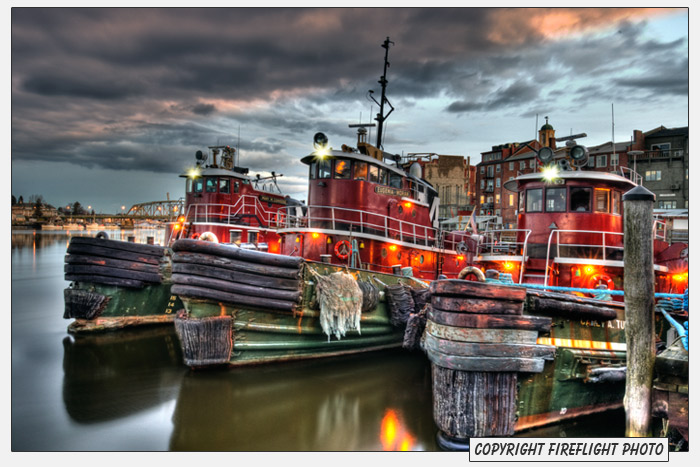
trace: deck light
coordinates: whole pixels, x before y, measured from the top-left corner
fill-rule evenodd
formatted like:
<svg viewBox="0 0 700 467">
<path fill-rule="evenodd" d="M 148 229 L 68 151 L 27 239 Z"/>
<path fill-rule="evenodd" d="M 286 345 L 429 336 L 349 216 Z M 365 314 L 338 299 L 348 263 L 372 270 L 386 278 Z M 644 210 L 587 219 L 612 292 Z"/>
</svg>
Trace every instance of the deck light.
<svg viewBox="0 0 700 467">
<path fill-rule="evenodd" d="M 507 270 L 512 270 L 514 266 L 513 265 L 513 264 L 509 262 L 505 262 L 504 265 L 504 269 Z"/>
<path fill-rule="evenodd" d="M 390 245 L 389 248 L 391 251 L 395 251 L 397 250 L 397 246 L 395 245 Z"/>
<path fill-rule="evenodd" d="M 317 239 L 320 235 L 321 234 L 315 232 L 313 233 L 312 234 L 312 238 Z"/>
<path fill-rule="evenodd" d="M 183 223 L 185 221 L 185 217 L 184 216 L 180 216 L 178 219 L 178 222 Z"/>
<path fill-rule="evenodd" d="M 412 206 L 412 203 L 410 202 L 405 202 L 404 205 L 404 207 L 409 208 L 413 207 Z"/>
<path fill-rule="evenodd" d="M 559 177 L 559 169 L 554 165 L 542 168 L 542 175 L 545 180 L 549 182 L 550 182 Z"/>
<path fill-rule="evenodd" d="M 594 272 L 595 270 L 593 266 L 586 266 L 585 268 L 585 272 L 586 274 L 590 274 Z"/>
</svg>

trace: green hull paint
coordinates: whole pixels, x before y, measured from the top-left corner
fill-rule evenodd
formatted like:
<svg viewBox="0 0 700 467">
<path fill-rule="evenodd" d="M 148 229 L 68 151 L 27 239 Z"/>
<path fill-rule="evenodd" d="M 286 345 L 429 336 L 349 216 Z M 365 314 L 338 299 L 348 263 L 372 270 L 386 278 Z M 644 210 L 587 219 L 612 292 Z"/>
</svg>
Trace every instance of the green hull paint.
<svg viewBox="0 0 700 467">
<path fill-rule="evenodd" d="M 397 347 L 402 346 L 404 329 L 392 326 L 386 299 L 382 299 L 372 311 L 362 313 L 359 332 L 351 329 L 340 340 L 333 336 L 329 337 L 322 330 L 319 310 L 311 308 L 315 299 L 312 273 L 304 269 L 302 301 L 297 311 L 288 313 L 265 309 L 263 299 L 259 308 L 236 306 L 200 299 L 182 298 L 189 319 L 198 319 L 222 316 L 231 316 L 233 323 L 233 346 L 229 364 L 234 366 L 337 356 Z M 372 276 L 387 285 L 394 285 L 400 281 L 415 287 L 422 283 L 411 278 L 338 267 L 317 263 L 306 263 L 308 267 L 323 275 L 338 271 L 349 271 L 358 279 L 370 281 Z"/>
<path fill-rule="evenodd" d="M 140 289 L 136 289 L 81 282 L 74 282 L 72 288 L 100 294 L 108 298 L 107 304 L 97 317 L 93 319 L 76 319 L 69 327 L 70 332 L 80 332 L 101 331 L 141 325 L 165 323 L 172 324 L 177 311 L 184 308 L 182 301 L 176 296 L 170 293 L 171 283 L 167 282 L 159 284 L 148 285 Z"/>
</svg>

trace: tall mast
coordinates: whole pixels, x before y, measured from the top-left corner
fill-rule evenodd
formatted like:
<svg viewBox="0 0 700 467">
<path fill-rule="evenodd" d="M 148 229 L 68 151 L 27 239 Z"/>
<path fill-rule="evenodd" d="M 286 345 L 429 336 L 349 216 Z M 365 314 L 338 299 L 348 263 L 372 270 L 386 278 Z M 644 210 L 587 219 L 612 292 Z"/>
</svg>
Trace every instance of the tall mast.
<svg viewBox="0 0 700 467">
<path fill-rule="evenodd" d="M 381 97 L 381 101 L 377 102 L 371 94 L 374 91 L 370 91 L 370 96 L 374 102 L 379 105 L 379 112 L 375 119 L 378 123 L 377 138 L 377 142 L 376 147 L 382 149 L 383 123 L 393 111 L 394 108 L 386 97 L 386 86 L 388 82 L 386 78 L 387 68 L 391 65 L 388 61 L 388 53 L 390 44 L 395 44 L 387 37 L 381 47 L 385 48 L 384 72 L 379 81 L 382 89 Z M 384 116 L 384 106 L 385 102 L 392 109 Z"/>
</svg>

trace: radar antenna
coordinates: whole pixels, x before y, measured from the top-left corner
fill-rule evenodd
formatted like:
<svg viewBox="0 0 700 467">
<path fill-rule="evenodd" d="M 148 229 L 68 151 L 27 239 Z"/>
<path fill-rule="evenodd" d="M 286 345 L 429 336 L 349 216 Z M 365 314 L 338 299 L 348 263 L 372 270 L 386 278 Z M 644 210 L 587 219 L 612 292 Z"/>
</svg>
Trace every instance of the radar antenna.
<svg viewBox="0 0 700 467">
<path fill-rule="evenodd" d="M 386 79 L 387 69 L 390 65 L 388 58 L 388 53 L 390 45 L 395 43 L 389 40 L 388 36 L 381 46 L 385 49 L 384 72 L 379 81 L 382 90 L 381 99 L 379 102 L 374 98 L 372 89 L 369 91 L 370 97 L 379 107 L 379 112 L 375 119 L 378 123 L 377 136 L 377 142 L 376 147 L 382 149 L 383 149 L 382 142 L 383 130 L 384 122 L 393 111 L 394 108 L 386 97 L 386 87 L 388 80 Z M 384 105 L 386 104 L 392 109 L 384 116 Z"/>
</svg>

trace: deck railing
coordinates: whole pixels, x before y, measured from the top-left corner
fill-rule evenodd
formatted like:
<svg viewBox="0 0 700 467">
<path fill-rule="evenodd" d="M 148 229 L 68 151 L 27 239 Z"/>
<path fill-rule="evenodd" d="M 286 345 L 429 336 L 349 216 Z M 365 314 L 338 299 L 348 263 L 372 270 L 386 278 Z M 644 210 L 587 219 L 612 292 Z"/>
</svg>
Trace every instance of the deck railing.
<svg viewBox="0 0 700 467">
<path fill-rule="evenodd" d="M 492 256 L 509 256 L 517 259 L 521 262 L 520 273 L 518 283 L 522 283 L 525 262 L 527 258 L 527 245 L 529 237 L 532 231 L 529 229 L 496 229 L 484 231 L 481 235 L 477 248 L 477 256 L 485 257 Z M 519 236 L 522 240 L 518 241 Z"/>
<path fill-rule="evenodd" d="M 436 228 L 400 220 L 384 215 L 361 210 L 328 206 L 312 206 L 303 207 L 307 211 L 306 215 L 299 215 L 297 207 L 291 206 L 287 208 L 281 228 L 300 228 L 337 230 L 355 232 L 376 235 L 397 241 L 423 246 L 443 248 L 442 240 Z"/>
<path fill-rule="evenodd" d="M 551 232 L 548 240 L 546 258 L 544 284 L 547 284 L 550 267 L 550 257 L 553 247 L 556 259 L 568 258 L 580 260 L 583 259 L 593 259 L 605 261 L 610 260 L 622 260 L 624 249 L 623 243 L 624 233 L 599 231 L 554 229 Z M 581 243 L 582 234 L 586 234 L 586 238 L 600 238 L 599 242 L 591 241 Z"/>
<path fill-rule="evenodd" d="M 285 212 L 276 206 L 272 208 L 266 208 L 260 200 L 255 196 L 249 195 L 242 195 L 233 205 L 227 204 L 205 203 L 193 203 L 188 206 L 185 215 L 186 222 L 209 223 L 215 223 L 235 225 L 240 225 L 242 217 L 251 217 L 256 218 L 260 226 L 274 228 L 284 224 Z"/>
</svg>

